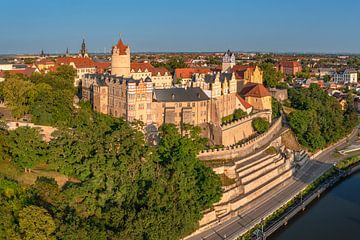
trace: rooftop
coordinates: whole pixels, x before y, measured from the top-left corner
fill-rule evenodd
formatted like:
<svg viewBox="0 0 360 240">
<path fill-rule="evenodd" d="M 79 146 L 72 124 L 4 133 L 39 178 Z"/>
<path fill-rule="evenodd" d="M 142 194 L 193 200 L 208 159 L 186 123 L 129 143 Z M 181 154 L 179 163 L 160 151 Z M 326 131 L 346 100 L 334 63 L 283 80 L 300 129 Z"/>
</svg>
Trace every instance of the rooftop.
<svg viewBox="0 0 360 240">
<path fill-rule="evenodd" d="M 159 102 L 183 102 L 202 101 L 209 100 L 209 97 L 205 94 L 201 88 L 197 87 L 193 88 L 180 88 L 158 89 L 154 89 L 154 99 Z"/>
</svg>

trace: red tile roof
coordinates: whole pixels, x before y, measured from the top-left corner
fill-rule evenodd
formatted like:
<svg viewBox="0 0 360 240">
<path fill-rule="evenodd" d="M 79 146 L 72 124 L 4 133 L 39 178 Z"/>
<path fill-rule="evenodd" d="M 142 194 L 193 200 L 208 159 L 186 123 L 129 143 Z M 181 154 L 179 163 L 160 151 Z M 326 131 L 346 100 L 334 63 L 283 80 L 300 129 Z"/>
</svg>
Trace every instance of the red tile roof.
<svg viewBox="0 0 360 240">
<path fill-rule="evenodd" d="M 244 79 L 245 72 L 248 71 L 253 72 L 255 69 L 255 67 L 251 66 L 245 66 L 235 65 L 234 67 L 233 65 L 232 72 L 236 73 L 235 74 L 235 78 L 238 79 Z"/>
<path fill-rule="evenodd" d="M 246 85 L 245 86 L 241 91 L 240 94 L 246 97 L 255 97 L 259 98 L 262 97 L 271 96 L 270 92 L 261 84 L 256 84 L 250 83 Z"/>
<path fill-rule="evenodd" d="M 113 45 L 112 51 L 115 47 L 116 46 L 118 50 L 119 48 L 119 54 L 122 55 L 126 55 L 126 49 L 129 47 L 123 43 L 121 39 L 120 38 L 118 42 L 114 47 Z"/>
<path fill-rule="evenodd" d="M 152 75 L 156 75 L 159 73 L 163 76 L 166 72 L 169 76 L 170 75 L 169 71 L 166 68 L 162 67 L 156 68 L 149 63 L 145 62 L 140 63 L 138 62 L 134 62 L 132 63 L 131 64 L 131 71 L 138 72 L 145 72 L 147 69 L 147 71 L 152 73 Z"/>
<path fill-rule="evenodd" d="M 161 76 L 165 75 L 167 73 L 169 76 L 170 74 L 170 72 L 164 67 L 159 67 L 157 68 L 153 68 L 152 73 L 153 75 L 157 75 L 159 72 Z"/>
<path fill-rule="evenodd" d="M 48 59 L 44 58 L 46 59 L 41 59 L 36 61 L 35 64 L 38 65 L 38 64 L 51 65 L 55 64 L 54 60 L 50 59 Z"/>
<path fill-rule="evenodd" d="M 240 95 L 236 94 L 236 96 L 239 100 L 242 105 L 247 109 L 252 107 L 249 103 L 244 100 Z"/>
<path fill-rule="evenodd" d="M 85 57 L 63 57 L 56 59 L 56 64 L 61 65 L 65 64 L 67 65 L 74 64 L 76 68 L 95 68 L 95 64 L 91 58 Z"/>
<path fill-rule="evenodd" d="M 131 62 L 131 70 L 135 71 L 136 72 L 145 72 L 147 70 L 148 72 L 152 72 L 151 71 L 154 67 L 149 63 L 142 62 L 142 63 L 137 62 L 133 62 L 132 64 Z"/>
<path fill-rule="evenodd" d="M 103 73 L 108 69 L 111 67 L 111 62 L 94 62 L 94 63 L 96 70 L 97 73 Z"/>
<path fill-rule="evenodd" d="M 283 67 L 293 68 L 296 67 L 301 67 L 301 64 L 299 62 L 295 61 L 282 61 L 284 62 L 280 62 L 280 65 Z"/>
<path fill-rule="evenodd" d="M 34 68 L 31 68 L 30 67 L 23 69 L 7 70 L 3 71 L 4 70 L 0 70 L 0 77 L 4 77 L 6 72 L 7 72 L 11 75 L 21 74 L 29 77 L 38 69 Z"/>
<path fill-rule="evenodd" d="M 175 74 L 176 78 L 192 78 L 192 75 L 196 73 L 205 74 L 209 73 L 212 71 L 208 68 L 178 68 L 176 69 L 175 70 Z"/>
</svg>

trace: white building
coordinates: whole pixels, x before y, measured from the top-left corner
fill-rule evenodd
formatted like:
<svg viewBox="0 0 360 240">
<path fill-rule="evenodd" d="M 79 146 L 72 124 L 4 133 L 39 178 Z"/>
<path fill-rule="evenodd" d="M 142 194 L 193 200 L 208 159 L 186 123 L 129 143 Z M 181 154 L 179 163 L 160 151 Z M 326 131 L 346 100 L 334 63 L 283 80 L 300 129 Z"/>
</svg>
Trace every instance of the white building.
<svg viewBox="0 0 360 240">
<path fill-rule="evenodd" d="M 335 83 L 339 83 L 348 84 L 348 83 L 352 84 L 353 83 L 357 83 L 358 76 L 357 75 L 357 71 L 356 71 L 352 69 L 348 69 L 342 72 L 336 73 L 334 75 L 334 79 Z"/>
</svg>

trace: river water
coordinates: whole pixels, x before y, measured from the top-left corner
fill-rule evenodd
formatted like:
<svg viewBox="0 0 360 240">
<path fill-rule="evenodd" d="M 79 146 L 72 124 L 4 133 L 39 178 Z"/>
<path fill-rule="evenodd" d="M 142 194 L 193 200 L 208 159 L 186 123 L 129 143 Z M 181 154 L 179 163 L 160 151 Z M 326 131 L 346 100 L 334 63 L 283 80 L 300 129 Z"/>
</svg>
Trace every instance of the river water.
<svg viewBox="0 0 360 240">
<path fill-rule="evenodd" d="M 360 240 L 360 172 L 357 173 L 351 176 L 337 185 L 310 206 L 301 214 L 289 221 L 288 225 L 280 229 L 267 239 L 276 240 Z"/>
</svg>

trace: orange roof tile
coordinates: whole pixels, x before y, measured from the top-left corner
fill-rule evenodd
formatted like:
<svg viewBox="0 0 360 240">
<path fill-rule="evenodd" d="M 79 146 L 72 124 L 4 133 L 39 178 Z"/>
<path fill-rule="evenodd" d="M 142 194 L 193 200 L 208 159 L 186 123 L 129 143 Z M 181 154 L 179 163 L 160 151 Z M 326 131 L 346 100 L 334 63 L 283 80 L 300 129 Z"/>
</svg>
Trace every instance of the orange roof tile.
<svg viewBox="0 0 360 240">
<path fill-rule="evenodd" d="M 240 95 L 236 94 L 236 96 L 239 100 L 242 105 L 247 109 L 252 107 L 251 104 L 250 104 L 243 99 Z"/>
<path fill-rule="evenodd" d="M 91 59 L 87 57 L 62 57 L 57 59 L 56 60 L 56 64 L 62 65 L 64 64 L 69 65 L 72 63 L 74 64 L 76 68 L 94 68 L 95 66 L 95 64 L 92 59 Z"/>
<path fill-rule="evenodd" d="M 178 68 L 176 69 L 175 70 L 175 74 L 176 78 L 191 78 L 193 74 L 197 73 L 201 73 L 206 74 L 212 71 L 208 68 Z"/>
<path fill-rule="evenodd" d="M 159 73 L 163 76 L 166 72 L 169 76 L 170 75 L 169 71 L 166 68 L 162 67 L 156 68 L 149 63 L 145 62 L 139 63 L 141 62 L 134 62 L 132 63 L 131 64 L 131 70 L 135 72 L 145 72 L 147 69 L 147 71 L 152 73 L 152 75 L 156 75 Z"/>
<path fill-rule="evenodd" d="M 3 77 L 4 77 L 6 72 L 10 74 L 11 75 L 21 74 L 29 77 L 36 71 L 36 68 L 32 68 L 28 67 L 29 68 L 22 69 L 6 70 L 4 70 L 6 71 L 0 70 L 0 76 Z"/>
<path fill-rule="evenodd" d="M 241 91 L 240 94 L 246 97 L 255 97 L 259 98 L 262 97 L 271 96 L 270 92 L 261 84 L 255 84 L 251 83 L 246 85 L 245 86 Z"/>
<path fill-rule="evenodd" d="M 119 48 L 119 54 L 122 55 L 126 55 L 126 49 L 129 47 L 123 43 L 121 39 L 120 38 L 118 42 L 114 47 L 113 45 L 112 51 L 115 47 L 116 46 L 118 50 Z"/>
</svg>

